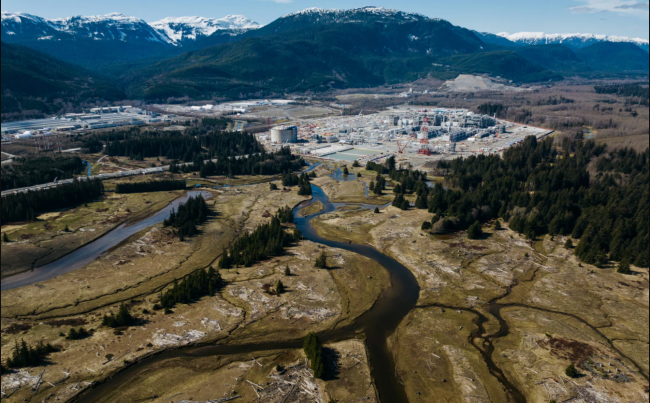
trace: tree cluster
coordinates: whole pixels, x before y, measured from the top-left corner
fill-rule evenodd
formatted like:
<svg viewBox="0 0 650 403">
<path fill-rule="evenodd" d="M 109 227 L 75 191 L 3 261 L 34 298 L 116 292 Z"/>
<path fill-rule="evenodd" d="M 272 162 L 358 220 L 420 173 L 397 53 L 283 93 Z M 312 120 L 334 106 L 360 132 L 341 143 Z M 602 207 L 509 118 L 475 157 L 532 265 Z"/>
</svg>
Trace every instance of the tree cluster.
<svg viewBox="0 0 650 403">
<path fill-rule="evenodd" d="M 249 267 L 257 262 L 266 260 L 271 257 L 281 256 L 284 252 L 285 248 L 297 240 L 296 234 L 288 234 L 282 226 L 283 222 L 293 222 L 293 215 L 289 216 L 288 211 L 281 209 L 271 220 L 271 222 L 260 225 L 252 232 L 242 235 L 234 242 L 229 251 L 225 250 L 219 263 L 219 268 L 224 269 L 228 269 L 237 266 L 242 266 Z"/>
<path fill-rule="evenodd" d="M 648 249 L 649 193 L 648 152 L 639 153 L 631 149 L 621 149 L 607 154 L 605 145 L 597 145 L 592 141 L 564 142 L 558 148 L 551 139 L 540 141 L 529 136 L 521 145 L 506 150 L 503 156 L 474 156 L 445 163 L 452 172 L 447 178 L 448 190 L 438 184 L 429 193 L 429 211 L 436 214 L 434 230 L 463 230 L 478 221 L 482 223 L 492 219 L 500 218 L 509 223 L 510 228 L 533 239 L 542 234 L 567 235 L 581 240 L 574 252 L 583 262 L 602 266 L 609 260 L 619 261 L 625 256 L 638 266 L 649 267 Z M 593 160 L 597 172 L 591 175 L 588 170 Z"/>
<path fill-rule="evenodd" d="M 44 190 L 13 194 L 8 195 L 2 198 L 1 208 L 1 221 L 3 225 L 10 222 L 27 221 L 33 221 L 38 215 L 56 210 L 68 208 L 89 202 L 103 195 L 104 189 L 102 181 L 98 179 L 88 181 L 79 181 L 75 180 L 71 183 Z"/>
<path fill-rule="evenodd" d="M 18 368 L 31 367 L 40 365 L 49 354 L 57 351 L 50 343 L 45 344 L 41 341 L 36 347 L 29 346 L 23 339 L 20 344 L 16 341 L 11 357 L 7 359 L 7 367 L 12 368 Z"/>
<path fill-rule="evenodd" d="M 78 156 L 70 157 L 66 157 L 36 156 L 37 157 L 23 158 L 16 160 L 11 164 L 2 166 L 0 180 L 2 191 L 32 186 L 52 182 L 56 179 L 60 180 L 71 179 L 76 176 L 85 174 L 86 167 Z"/>
<path fill-rule="evenodd" d="M 111 313 L 103 316 L 102 325 L 108 327 L 113 328 L 117 328 L 133 326 L 135 322 L 135 318 L 131 315 L 128 308 L 125 304 L 121 304 L 118 311 L 117 315 Z"/>
<path fill-rule="evenodd" d="M 172 210 L 170 217 L 163 222 L 164 227 L 171 227 L 175 228 L 177 233 L 181 238 L 194 236 L 199 232 L 196 226 L 203 223 L 207 220 L 209 213 L 209 209 L 205 201 L 201 195 L 189 198 L 187 202 L 179 206 L 177 211 Z"/>
<path fill-rule="evenodd" d="M 310 362 L 312 371 L 314 372 L 314 376 L 319 379 L 323 378 L 325 374 L 325 370 L 323 352 L 323 348 L 321 343 L 317 335 L 312 332 L 305 339 L 303 344 L 303 348 L 306 355 Z"/>
<path fill-rule="evenodd" d="M 116 186 L 115 193 L 121 194 L 134 193 L 143 193 L 165 191 L 183 190 L 186 189 L 187 185 L 185 180 L 160 180 L 156 181 L 137 182 L 129 183 L 118 183 Z"/>
<path fill-rule="evenodd" d="M 211 267 L 206 270 L 200 270 L 186 277 L 179 283 L 175 282 L 173 287 L 166 291 L 160 293 L 160 305 L 167 310 L 173 308 L 177 303 L 188 304 L 197 300 L 205 296 L 211 296 L 223 287 L 224 282 L 219 272 Z"/>
<path fill-rule="evenodd" d="M 73 328 L 71 328 L 66 336 L 67 341 L 68 340 L 79 340 L 84 339 L 90 336 L 91 334 L 83 327 L 79 327 L 81 328 L 77 329 Z"/>
</svg>

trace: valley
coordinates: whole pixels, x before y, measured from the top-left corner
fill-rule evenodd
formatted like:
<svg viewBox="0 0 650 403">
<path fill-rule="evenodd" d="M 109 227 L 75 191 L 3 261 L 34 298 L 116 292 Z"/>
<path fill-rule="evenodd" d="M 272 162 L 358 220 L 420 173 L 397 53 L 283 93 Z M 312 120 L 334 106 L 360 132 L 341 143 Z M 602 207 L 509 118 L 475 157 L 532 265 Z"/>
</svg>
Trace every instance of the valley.
<svg viewBox="0 0 650 403">
<path fill-rule="evenodd" d="M 650 397 L 650 270 L 649 68 L 646 3 L 585 1 L 582 5 L 494 4 L 402 4 L 403 10 L 350 3 L 349 9 L 297 8 L 291 1 L 174 4 L 110 3 L 123 12 L 84 16 L 85 10 L 116 11 L 96 5 L 77 9 L 66 3 L 19 4 L 8 1 L 2 16 L 2 158 L 0 340 L 2 402 L 138 403 L 644 403 Z M 519 31 L 592 32 L 572 34 Z"/>
</svg>

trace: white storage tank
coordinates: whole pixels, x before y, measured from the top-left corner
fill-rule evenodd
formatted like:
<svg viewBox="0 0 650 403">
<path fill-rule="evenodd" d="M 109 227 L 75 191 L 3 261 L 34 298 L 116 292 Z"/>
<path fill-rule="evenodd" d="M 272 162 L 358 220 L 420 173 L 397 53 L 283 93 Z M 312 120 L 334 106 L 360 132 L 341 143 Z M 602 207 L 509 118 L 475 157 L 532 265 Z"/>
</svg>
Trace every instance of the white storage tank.
<svg viewBox="0 0 650 403">
<path fill-rule="evenodd" d="M 279 126 L 281 127 L 276 127 L 271 130 L 271 141 L 274 143 L 279 144 L 294 143 L 298 141 L 298 130 L 296 126 Z"/>
</svg>

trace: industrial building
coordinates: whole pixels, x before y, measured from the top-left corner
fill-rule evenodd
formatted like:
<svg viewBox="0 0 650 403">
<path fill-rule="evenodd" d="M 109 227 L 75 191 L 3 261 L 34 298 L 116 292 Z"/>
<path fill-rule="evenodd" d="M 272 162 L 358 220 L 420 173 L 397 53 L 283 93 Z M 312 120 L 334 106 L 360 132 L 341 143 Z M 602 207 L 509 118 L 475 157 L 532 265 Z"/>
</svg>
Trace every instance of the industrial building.
<svg viewBox="0 0 650 403">
<path fill-rule="evenodd" d="M 298 140 L 298 128 L 295 126 L 280 126 L 271 129 L 271 142 L 277 144 L 296 143 Z"/>
<path fill-rule="evenodd" d="M 90 130 L 126 126 L 134 126 L 155 123 L 176 121 L 179 117 L 172 115 L 167 115 L 161 116 L 157 113 L 136 108 L 128 107 L 107 107 L 103 108 L 92 108 L 89 113 L 72 113 L 59 117 L 11 122 L 5 122 L 1 124 L 1 131 L 3 135 L 10 135 L 21 134 L 27 132 L 31 132 L 35 135 L 53 131 L 58 132 L 65 132 L 77 130 Z"/>
<path fill-rule="evenodd" d="M 277 127 L 265 133 L 258 134 L 258 139 L 271 149 L 276 150 L 281 146 L 289 145 L 295 154 L 318 158 L 345 161 L 357 161 L 364 163 L 371 161 L 380 161 L 390 155 L 399 155 L 398 161 L 416 161 L 424 164 L 430 157 L 443 158 L 470 153 L 491 153 L 500 152 L 511 145 L 512 137 L 516 137 L 518 141 L 526 135 L 547 136 L 549 130 L 529 128 L 521 132 L 507 133 L 506 129 L 516 125 L 509 122 L 501 122 L 493 117 L 473 113 L 465 109 L 421 108 L 404 106 L 391 108 L 377 114 L 306 119 L 291 127 Z M 293 144 L 296 139 L 299 143 Z"/>
</svg>

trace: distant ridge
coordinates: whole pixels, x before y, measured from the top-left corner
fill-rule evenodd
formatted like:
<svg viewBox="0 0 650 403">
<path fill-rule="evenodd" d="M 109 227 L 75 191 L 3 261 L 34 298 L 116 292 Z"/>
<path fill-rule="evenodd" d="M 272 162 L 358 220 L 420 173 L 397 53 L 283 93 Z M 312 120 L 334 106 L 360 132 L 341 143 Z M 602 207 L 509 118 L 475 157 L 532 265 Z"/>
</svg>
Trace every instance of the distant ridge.
<svg viewBox="0 0 650 403">
<path fill-rule="evenodd" d="M 525 45 L 562 44 L 575 48 L 582 48 L 597 43 L 603 42 L 630 43 L 637 45 L 648 52 L 650 44 L 649 40 L 641 38 L 634 38 L 622 36 L 615 36 L 577 33 L 573 34 L 548 34 L 541 32 L 523 32 L 512 34 L 502 32 L 495 35 L 506 39 L 516 44 Z"/>
</svg>

